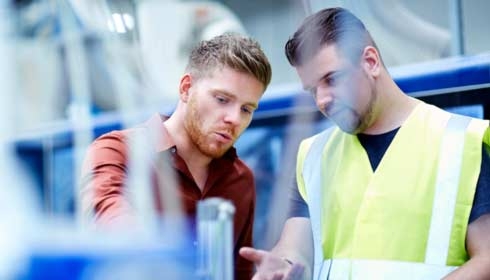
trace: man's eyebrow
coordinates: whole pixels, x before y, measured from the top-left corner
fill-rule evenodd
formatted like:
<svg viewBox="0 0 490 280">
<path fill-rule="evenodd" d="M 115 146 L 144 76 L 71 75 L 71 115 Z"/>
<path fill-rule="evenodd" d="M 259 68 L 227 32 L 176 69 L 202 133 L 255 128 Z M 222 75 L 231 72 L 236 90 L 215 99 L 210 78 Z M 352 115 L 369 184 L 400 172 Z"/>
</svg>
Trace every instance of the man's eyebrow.
<svg viewBox="0 0 490 280">
<path fill-rule="evenodd" d="M 249 102 L 251 103 L 247 103 L 244 105 L 252 107 L 253 109 L 257 109 L 258 108 L 258 104 L 257 103 L 253 103 Z"/>
</svg>

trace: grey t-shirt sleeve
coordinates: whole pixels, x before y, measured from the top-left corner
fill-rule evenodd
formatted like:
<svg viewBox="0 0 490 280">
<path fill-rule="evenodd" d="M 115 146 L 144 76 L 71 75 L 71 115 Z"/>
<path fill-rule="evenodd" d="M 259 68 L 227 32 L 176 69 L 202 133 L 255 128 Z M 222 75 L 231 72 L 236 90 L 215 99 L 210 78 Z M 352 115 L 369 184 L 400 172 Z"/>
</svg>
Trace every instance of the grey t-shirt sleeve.
<svg viewBox="0 0 490 280">
<path fill-rule="evenodd" d="M 288 214 L 288 218 L 297 217 L 305 217 L 309 218 L 309 212 L 308 205 L 299 192 L 296 181 L 296 178 L 295 178 L 292 185 L 289 189 L 289 194 L 290 206 Z"/>
<path fill-rule="evenodd" d="M 482 158 L 481 167 L 474 198 L 472 209 L 470 214 L 469 223 L 473 222 L 475 220 L 481 216 L 485 214 L 490 214 L 490 146 L 484 143 L 482 151 Z"/>
</svg>

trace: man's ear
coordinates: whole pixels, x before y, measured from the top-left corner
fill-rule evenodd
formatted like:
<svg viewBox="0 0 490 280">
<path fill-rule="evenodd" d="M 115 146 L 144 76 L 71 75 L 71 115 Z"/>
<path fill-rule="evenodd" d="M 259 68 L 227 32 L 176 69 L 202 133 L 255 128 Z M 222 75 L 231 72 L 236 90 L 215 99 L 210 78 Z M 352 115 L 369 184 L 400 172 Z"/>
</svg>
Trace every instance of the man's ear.
<svg viewBox="0 0 490 280">
<path fill-rule="evenodd" d="M 190 74 L 189 73 L 185 73 L 181 78 L 179 88 L 179 97 L 184 103 L 187 102 L 187 101 L 189 97 L 189 91 L 192 85 L 192 78 Z"/>
<path fill-rule="evenodd" d="M 363 64 L 363 66 L 366 72 L 370 74 L 374 77 L 378 77 L 380 73 L 382 65 L 381 64 L 381 58 L 379 55 L 379 53 L 375 47 L 371 46 L 366 46 L 363 52 L 362 58 Z"/>
</svg>

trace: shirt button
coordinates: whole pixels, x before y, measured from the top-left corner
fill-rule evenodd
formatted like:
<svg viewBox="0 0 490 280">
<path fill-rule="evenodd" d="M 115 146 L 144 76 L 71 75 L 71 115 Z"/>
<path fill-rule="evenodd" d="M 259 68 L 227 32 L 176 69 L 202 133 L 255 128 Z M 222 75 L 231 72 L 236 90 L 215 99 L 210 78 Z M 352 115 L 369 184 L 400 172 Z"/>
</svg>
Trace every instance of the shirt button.
<svg viewBox="0 0 490 280">
<path fill-rule="evenodd" d="M 171 150 L 170 150 L 172 154 L 175 154 L 176 152 L 176 148 L 174 147 L 172 147 Z"/>
</svg>

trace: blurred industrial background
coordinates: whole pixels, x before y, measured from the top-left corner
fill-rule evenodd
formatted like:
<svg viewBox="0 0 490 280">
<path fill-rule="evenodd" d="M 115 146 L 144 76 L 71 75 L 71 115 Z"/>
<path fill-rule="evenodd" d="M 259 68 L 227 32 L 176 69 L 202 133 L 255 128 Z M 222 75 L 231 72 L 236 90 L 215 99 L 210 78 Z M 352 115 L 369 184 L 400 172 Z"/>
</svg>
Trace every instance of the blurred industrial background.
<svg viewBox="0 0 490 280">
<path fill-rule="evenodd" d="M 284 44 L 307 14 L 326 7 L 341 6 L 348 8 L 364 21 L 380 48 L 385 63 L 403 90 L 428 102 L 465 114 L 481 118 L 489 118 L 490 90 L 490 16 L 490 1 L 484 0 L 226 0 L 218 1 L 152 0 L 14 0 L 0 3 L 0 70 L 2 90 L 0 117 L 1 130 L 0 177 L 4 180 L 0 190 L 0 249 L 0 279 L 108 279 L 112 267 L 107 265 L 99 271 L 92 268 L 103 259 L 111 259 L 114 246 L 97 243 L 77 226 L 77 177 L 86 146 L 97 136 L 108 131 L 134 125 L 153 112 L 170 113 L 177 98 L 177 84 L 185 66 L 188 53 L 196 42 L 226 32 L 237 32 L 250 35 L 260 42 L 274 69 L 272 82 L 249 129 L 236 144 L 238 152 L 256 173 L 257 206 L 254 234 L 255 246 L 268 249 L 278 237 L 287 207 L 287 191 L 291 187 L 296 148 L 300 139 L 330 124 L 317 114 L 312 102 L 303 97 L 297 75 L 284 57 Z M 113 279 L 147 279 L 124 271 Z M 176 253 L 174 259 L 188 263 L 190 256 Z M 152 258 L 150 262 L 168 261 L 170 253 L 162 258 Z M 128 257 L 123 264 L 140 265 Z M 62 263 L 63 270 L 52 271 L 52 267 L 59 269 L 56 263 Z M 175 278 L 188 279 L 184 271 Z M 83 251 L 74 244 L 86 244 Z"/>
</svg>

